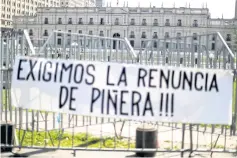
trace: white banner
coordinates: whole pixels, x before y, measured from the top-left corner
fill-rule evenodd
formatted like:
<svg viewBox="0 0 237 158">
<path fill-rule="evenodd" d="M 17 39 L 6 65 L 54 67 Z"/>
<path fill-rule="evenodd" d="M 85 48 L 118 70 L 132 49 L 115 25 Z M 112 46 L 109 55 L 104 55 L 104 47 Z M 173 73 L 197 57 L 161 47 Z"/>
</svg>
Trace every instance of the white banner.
<svg viewBox="0 0 237 158">
<path fill-rule="evenodd" d="M 64 60 L 45 59 L 41 58 L 17 57 L 15 61 L 14 69 L 12 79 L 12 104 L 17 107 L 32 109 L 83 115 L 122 118 L 126 119 L 150 121 L 178 122 L 189 123 L 224 124 L 231 124 L 232 110 L 232 92 L 233 76 L 231 71 L 190 68 L 183 68 L 126 64 L 88 61 Z"/>
</svg>

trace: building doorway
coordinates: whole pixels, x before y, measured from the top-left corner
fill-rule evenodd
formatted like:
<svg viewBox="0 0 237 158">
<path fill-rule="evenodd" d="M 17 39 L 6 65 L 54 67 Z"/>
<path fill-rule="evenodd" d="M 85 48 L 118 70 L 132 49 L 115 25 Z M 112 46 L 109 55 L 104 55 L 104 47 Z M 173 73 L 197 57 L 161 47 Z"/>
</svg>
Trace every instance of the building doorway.
<svg viewBox="0 0 237 158">
<path fill-rule="evenodd" d="M 113 49 L 116 49 L 118 47 L 119 48 L 120 46 L 120 41 L 116 40 L 113 40 Z M 113 38 L 120 38 L 120 34 L 119 33 L 115 33 L 114 35 L 113 33 Z M 116 45 L 118 44 L 118 46 Z"/>
</svg>

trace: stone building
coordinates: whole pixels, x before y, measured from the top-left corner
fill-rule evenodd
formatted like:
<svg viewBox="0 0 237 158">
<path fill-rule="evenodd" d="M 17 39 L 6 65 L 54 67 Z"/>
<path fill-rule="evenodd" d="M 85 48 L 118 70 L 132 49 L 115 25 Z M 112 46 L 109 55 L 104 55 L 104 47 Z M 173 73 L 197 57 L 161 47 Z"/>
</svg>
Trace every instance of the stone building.
<svg viewBox="0 0 237 158">
<path fill-rule="evenodd" d="M 185 7 L 177 8 L 162 8 L 150 7 L 146 8 L 138 7 L 131 7 L 125 6 L 123 7 L 70 7 L 66 8 L 60 7 L 54 7 L 48 8 L 42 7 L 37 9 L 37 16 L 18 16 L 14 17 L 14 28 L 17 30 L 28 29 L 32 39 L 41 37 L 46 40 L 53 30 L 58 30 L 66 32 L 73 32 L 77 33 L 113 37 L 127 37 L 133 47 L 137 48 L 141 47 L 142 43 L 145 39 L 153 39 L 169 37 L 191 36 L 195 37 L 202 34 L 206 34 L 219 31 L 227 42 L 231 45 L 233 31 L 237 26 L 237 21 L 236 17 L 232 19 L 226 19 L 222 18 L 218 19 L 214 19 L 210 17 L 210 13 L 208 8 L 189 8 Z"/>
</svg>

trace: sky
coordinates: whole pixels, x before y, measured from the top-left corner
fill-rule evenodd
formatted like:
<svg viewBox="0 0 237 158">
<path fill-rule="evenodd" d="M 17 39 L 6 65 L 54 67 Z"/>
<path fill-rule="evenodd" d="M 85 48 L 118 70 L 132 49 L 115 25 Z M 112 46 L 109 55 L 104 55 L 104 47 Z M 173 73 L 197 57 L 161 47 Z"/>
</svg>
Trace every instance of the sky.
<svg viewBox="0 0 237 158">
<path fill-rule="evenodd" d="M 235 0 L 190 0 L 147 0 L 118 0 L 119 1 L 119 5 L 117 6 L 123 6 L 125 1 L 125 4 L 127 4 L 127 1 L 128 1 L 128 6 L 131 7 L 137 7 L 140 2 L 140 7 L 149 7 L 151 3 L 151 6 L 161 7 L 161 6 L 163 2 L 163 7 L 168 7 L 166 8 L 173 7 L 174 5 L 175 2 L 175 7 L 185 7 L 185 5 L 189 6 L 189 2 L 191 8 L 202 8 L 203 4 L 208 7 L 210 12 L 211 12 L 211 17 L 214 18 L 221 18 L 223 13 L 223 17 L 226 18 L 234 18 L 235 6 Z M 116 7 L 117 5 L 117 0 L 109 0 L 105 0 L 105 6 L 111 2 L 111 6 Z"/>
</svg>

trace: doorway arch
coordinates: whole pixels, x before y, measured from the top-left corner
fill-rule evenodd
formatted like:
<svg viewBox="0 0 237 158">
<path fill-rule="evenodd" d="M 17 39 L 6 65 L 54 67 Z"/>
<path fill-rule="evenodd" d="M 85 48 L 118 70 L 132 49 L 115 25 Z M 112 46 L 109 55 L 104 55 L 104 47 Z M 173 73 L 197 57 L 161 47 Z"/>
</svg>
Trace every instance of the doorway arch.
<svg viewBox="0 0 237 158">
<path fill-rule="evenodd" d="M 113 49 L 116 49 L 117 47 L 117 43 L 118 45 L 118 49 L 120 46 L 120 41 L 116 40 L 113 40 Z M 120 34 L 118 33 L 114 33 L 113 36 L 113 38 L 120 38 Z"/>
</svg>

